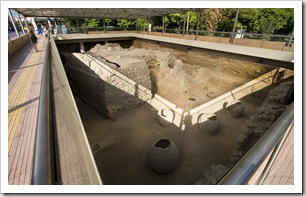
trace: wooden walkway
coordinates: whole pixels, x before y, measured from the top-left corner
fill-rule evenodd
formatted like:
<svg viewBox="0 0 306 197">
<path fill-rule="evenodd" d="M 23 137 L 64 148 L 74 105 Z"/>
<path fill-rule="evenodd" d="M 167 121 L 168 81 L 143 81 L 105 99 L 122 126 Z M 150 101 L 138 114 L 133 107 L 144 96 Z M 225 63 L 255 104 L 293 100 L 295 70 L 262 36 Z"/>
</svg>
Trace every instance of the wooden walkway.
<svg viewBox="0 0 306 197">
<path fill-rule="evenodd" d="M 18 185 L 31 184 L 32 167 L 35 139 L 36 128 L 38 108 L 42 71 L 45 53 L 45 47 L 47 40 L 47 38 L 43 36 L 38 36 L 38 46 L 39 52 L 35 52 L 33 46 L 30 42 L 10 57 L 8 63 L 8 165 L 8 180 L 9 184 L 16 184 Z"/>
</svg>

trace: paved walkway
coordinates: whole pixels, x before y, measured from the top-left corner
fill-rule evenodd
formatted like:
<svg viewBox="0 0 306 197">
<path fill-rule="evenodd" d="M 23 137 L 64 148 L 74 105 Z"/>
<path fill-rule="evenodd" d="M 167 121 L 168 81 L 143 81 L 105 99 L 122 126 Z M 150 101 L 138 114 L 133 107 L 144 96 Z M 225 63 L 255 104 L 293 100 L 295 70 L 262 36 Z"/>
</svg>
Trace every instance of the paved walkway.
<svg viewBox="0 0 306 197">
<path fill-rule="evenodd" d="M 268 175 L 265 180 L 264 179 L 263 185 L 294 185 L 294 128 L 293 126 L 286 140 L 281 149 L 279 154 L 274 163 Z"/>
<path fill-rule="evenodd" d="M 9 58 L 8 65 L 8 137 L 8 160 L 9 164 L 8 171 L 8 180 L 9 184 L 16 184 L 20 185 L 25 184 L 31 184 L 32 168 L 37 118 L 40 89 L 42 71 L 45 52 L 45 47 L 47 40 L 47 38 L 41 35 L 38 39 L 38 46 L 39 52 L 35 52 L 31 43 L 28 43 Z"/>
</svg>

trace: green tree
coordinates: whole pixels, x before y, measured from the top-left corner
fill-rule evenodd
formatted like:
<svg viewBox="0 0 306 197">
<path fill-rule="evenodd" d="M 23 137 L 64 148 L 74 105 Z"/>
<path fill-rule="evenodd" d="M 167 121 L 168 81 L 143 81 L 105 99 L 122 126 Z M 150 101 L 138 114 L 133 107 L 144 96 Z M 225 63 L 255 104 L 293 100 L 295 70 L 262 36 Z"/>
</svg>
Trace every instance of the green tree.
<svg viewBox="0 0 306 197">
<path fill-rule="evenodd" d="M 140 18 L 139 18 L 135 20 L 136 25 L 141 29 L 149 27 L 148 26 L 148 21 L 144 19 Z"/>
<path fill-rule="evenodd" d="M 189 11 L 189 27 L 188 29 L 192 30 L 196 30 L 197 26 L 197 12 L 191 11 Z"/>
<path fill-rule="evenodd" d="M 179 28 L 180 30 L 183 26 L 184 20 L 184 14 L 182 13 L 173 13 L 168 15 L 166 15 L 164 20 L 165 26 L 171 29 Z"/>
<path fill-rule="evenodd" d="M 293 9 L 281 8 L 263 8 L 265 9 L 261 9 L 261 10 L 258 21 L 258 28 L 259 32 L 270 34 L 273 34 L 276 30 L 280 30 L 286 28 L 288 28 L 288 23 L 290 24 L 289 26 L 291 26 L 291 24 L 293 20 Z"/>
<path fill-rule="evenodd" d="M 100 21 L 100 19 L 93 18 L 87 19 L 88 18 L 84 19 L 84 22 L 88 28 L 99 27 Z"/>
</svg>

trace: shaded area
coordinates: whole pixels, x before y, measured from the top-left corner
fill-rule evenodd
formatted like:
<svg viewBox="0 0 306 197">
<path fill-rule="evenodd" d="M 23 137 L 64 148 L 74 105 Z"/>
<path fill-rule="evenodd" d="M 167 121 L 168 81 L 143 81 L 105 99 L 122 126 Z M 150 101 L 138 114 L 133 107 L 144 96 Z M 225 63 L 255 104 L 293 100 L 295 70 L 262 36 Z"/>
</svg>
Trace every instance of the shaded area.
<svg viewBox="0 0 306 197">
<path fill-rule="evenodd" d="M 33 102 L 40 99 L 38 98 L 40 97 L 36 97 L 34 98 L 29 100 L 21 104 L 11 108 L 8 110 L 8 113 L 10 113 L 27 105 L 32 103 Z"/>
</svg>

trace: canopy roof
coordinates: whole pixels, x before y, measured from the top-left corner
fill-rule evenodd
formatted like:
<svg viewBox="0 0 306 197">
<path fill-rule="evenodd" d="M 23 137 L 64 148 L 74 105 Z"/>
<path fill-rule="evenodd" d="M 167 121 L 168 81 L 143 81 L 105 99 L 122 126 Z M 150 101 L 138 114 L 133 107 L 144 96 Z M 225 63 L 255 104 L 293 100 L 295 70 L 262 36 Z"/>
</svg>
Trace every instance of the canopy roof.
<svg viewBox="0 0 306 197">
<path fill-rule="evenodd" d="M 161 16 L 173 13 L 182 13 L 188 11 L 196 11 L 196 8 L 11 8 L 17 11 L 21 14 L 26 17 L 50 17 L 73 18 L 96 18 L 119 19 L 129 19 L 146 18 L 154 16 Z"/>
</svg>

